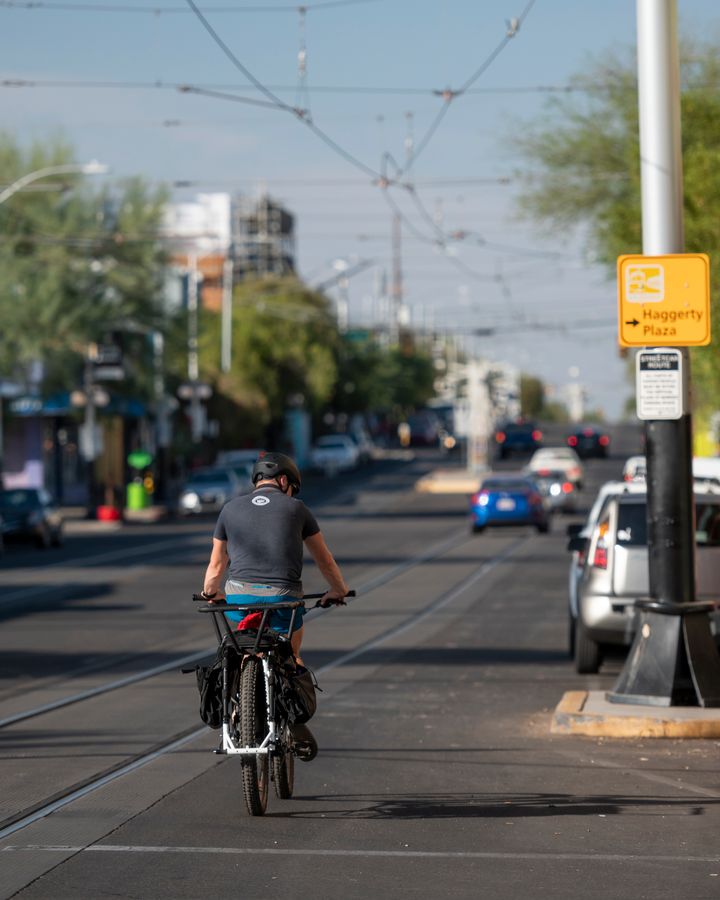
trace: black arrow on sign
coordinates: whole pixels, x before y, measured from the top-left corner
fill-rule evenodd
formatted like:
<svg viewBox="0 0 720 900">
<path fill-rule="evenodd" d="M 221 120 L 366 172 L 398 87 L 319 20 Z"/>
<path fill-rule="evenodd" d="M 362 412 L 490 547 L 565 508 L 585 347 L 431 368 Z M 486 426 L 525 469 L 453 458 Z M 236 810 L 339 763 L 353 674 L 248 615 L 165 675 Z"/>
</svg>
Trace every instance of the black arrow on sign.
<svg viewBox="0 0 720 900">
<path fill-rule="evenodd" d="M 638 320 L 634 318 L 634 319 L 629 321 L 625 321 L 626 326 L 627 325 L 631 325 L 634 327 L 640 324 Z"/>
</svg>

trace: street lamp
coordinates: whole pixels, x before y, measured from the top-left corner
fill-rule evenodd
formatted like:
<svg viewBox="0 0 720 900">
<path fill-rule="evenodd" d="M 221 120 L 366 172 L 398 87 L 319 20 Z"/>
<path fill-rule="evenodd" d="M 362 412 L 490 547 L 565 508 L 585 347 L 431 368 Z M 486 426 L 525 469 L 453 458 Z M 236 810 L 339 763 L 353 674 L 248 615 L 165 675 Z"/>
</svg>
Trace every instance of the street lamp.
<svg viewBox="0 0 720 900">
<path fill-rule="evenodd" d="M 45 177 L 68 174 L 100 175 L 109 173 L 109 167 L 105 164 L 93 160 L 84 164 L 71 163 L 44 167 L 29 173 L 23 176 L 5 188 L 0 194 L 0 204 L 32 182 Z"/>
<path fill-rule="evenodd" d="M 0 193 L 0 205 L 27 185 L 41 178 L 66 174 L 100 175 L 109 172 L 109 166 L 92 159 L 90 162 L 82 164 L 76 163 L 62 164 L 43 167 L 28 173 L 6 187 Z M 2 397 L 7 393 L 7 387 L 0 376 L 0 488 L 3 483 L 4 461 L 3 415 Z M 12 387 L 8 390 L 12 391 Z"/>
</svg>

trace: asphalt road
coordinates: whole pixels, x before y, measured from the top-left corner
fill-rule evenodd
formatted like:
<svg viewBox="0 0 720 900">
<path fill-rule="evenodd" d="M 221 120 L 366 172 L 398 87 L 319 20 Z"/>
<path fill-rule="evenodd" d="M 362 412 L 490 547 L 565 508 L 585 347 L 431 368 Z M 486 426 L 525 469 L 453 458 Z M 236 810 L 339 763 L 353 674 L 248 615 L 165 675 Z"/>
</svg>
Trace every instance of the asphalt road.
<svg viewBox="0 0 720 900">
<path fill-rule="evenodd" d="M 567 558 L 562 517 L 547 536 L 515 528 L 470 535 L 464 497 L 417 494 L 411 486 L 437 460 L 421 452 L 414 461 L 390 460 L 332 485 L 314 485 L 308 496 L 349 582 L 362 595 L 347 608 L 308 616 L 303 657 L 316 669 L 323 691 L 313 727 L 322 750 L 314 762 L 297 765 L 293 800 L 272 799 L 264 819 L 247 817 L 242 800 L 238 759 L 212 755 L 218 735 L 200 726 L 193 676 L 178 675 L 179 659 L 198 658 L 213 647 L 211 628 L 190 604 L 208 558 L 211 520 L 103 530 L 77 523 L 63 549 L 42 554 L 29 547 L 6 555 L 0 587 L 0 896 L 30 898 L 342 898 L 389 897 L 717 898 L 720 894 L 718 741 L 611 741 L 549 735 L 550 713 L 566 689 L 611 687 L 623 660 L 611 658 L 596 677 L 577 677 L 567 656 Z M 585 499 L 637 449 L 637 434 L 618 431 L 611 460 L 589 462 Z M 307 568 L 306 589 L 321 589 L 317 573 Z"/>
</svg>

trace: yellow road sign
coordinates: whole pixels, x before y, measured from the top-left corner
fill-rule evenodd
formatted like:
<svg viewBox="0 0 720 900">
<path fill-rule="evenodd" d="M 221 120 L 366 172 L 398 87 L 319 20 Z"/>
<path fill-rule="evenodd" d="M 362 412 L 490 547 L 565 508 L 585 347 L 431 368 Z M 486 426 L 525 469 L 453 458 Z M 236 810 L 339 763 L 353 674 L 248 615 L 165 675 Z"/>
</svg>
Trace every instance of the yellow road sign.
<svg viewBox="0 0 720 900">
<path fill-rule="evenodd" d="M 709 257 L 705 254 L 677 254 L 661 256 L 623 255 L 618 258 L 619 342 L 622 346 L 701 346 L 711 342 L 709 270 Z"/>
</svg>

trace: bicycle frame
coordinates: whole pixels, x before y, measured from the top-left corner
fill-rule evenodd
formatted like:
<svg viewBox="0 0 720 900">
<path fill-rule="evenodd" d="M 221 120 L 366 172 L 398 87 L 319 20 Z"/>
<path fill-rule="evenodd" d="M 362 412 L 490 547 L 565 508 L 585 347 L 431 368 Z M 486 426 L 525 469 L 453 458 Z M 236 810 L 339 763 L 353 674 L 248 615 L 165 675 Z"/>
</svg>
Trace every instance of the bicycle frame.
<svg viewBox="0 0 720 900">
<path fill-rule="evenodd" d="M 290 640 L 293 632 L 297 609 L 304 607 L 304 601 L 299 600 L 270 604 L 216 604 L 200 607 L 198 611 L 211 613 L 219 644 L 223 647 L 223 679 L 222 692 L 223 714 L 221 748 L 217 752 L 229 755 L 256 756 L 267 756 L 279 749 L 280 735 L 279 724 L 275 717 L 275 679 L 274 663 L 276 642 L 268 642 L 266 627 L 269 615 L 273 610 L 288 609 L 292 611 L 286 638 Z M 262 663 L 266 703 L 266 719 L 269 730 L 258 747 L 242 746 L 234 739 L 230 725 L 230 683 L 228 661 L 229 653 L 236 653 L 240 658 L 241 668 L 249 657 L 259 658 Z M 251 648 L 244 640 L 239 641 L 237 632 L 233 632 L 225 613 L 235 611 L 249 612 L 262 611 L 262 620 Z M 222 617 L 222 630 L 217 618 Z"/>
</svg>

